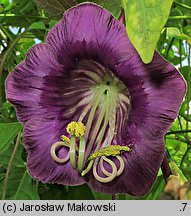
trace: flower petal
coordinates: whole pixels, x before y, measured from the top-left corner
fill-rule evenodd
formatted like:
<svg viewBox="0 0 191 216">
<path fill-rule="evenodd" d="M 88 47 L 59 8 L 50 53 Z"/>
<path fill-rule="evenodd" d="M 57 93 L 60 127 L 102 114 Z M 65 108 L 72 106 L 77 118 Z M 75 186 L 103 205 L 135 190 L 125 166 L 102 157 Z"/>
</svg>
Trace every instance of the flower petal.
<svg viewBox="0 0 191 216">
<path fill-rule="evenodd" d="M 27 55 L 26 60 L 16 67 L 9 75 L 6 81 L 6 95 L 8 100 L 14 104 L 17 109 L 17 115 L 20 121 L 24 123 L 32 117 L 37 116 L 40 118 L 55 118 L 55 113 L 59 113 L 60 109 L 59 107 L 51 107 L 50 105 L 45 107 L 45 101 L 47 104 L 47 98 L 58 98 L 59 92 L 57 87 L 55 84 L 56 82 L 60 83 L 60 77 L 63 70 L 63 66 L 58 63 L 55 55 L 49 46 L 45 44 L 38 44 L 31 48 Z"/>
<path fill-rule="evenodd" d="M 129 91 L 131 98 L 131 108 L 128 121 L 124 130 L 128 130 L 129 125 L 132 123 L 136 125 L 137 129 L 142 135 L 144 139 L 160 138 L 163 137 L 172 124 L 176 117 L 186 91 L 186 84 L 183 78 L 179 72 L 175 67 L 165 60 L 156 52 L 151 63 L 146 65 L 141 61 L 139 55 L 135 54 L 131 64 L 124 62 L 118 66 L 117 70 L 119 78 L 125 83 Z"/>
<path fill-rule="evenodd" d="M 85 181 L 81 177 L 77 170 L 73 169 L 71 166 L 70 160 L 62 164 L 55 162 L 50 153 L 51 151 L 51 147 L 55 142 L 59 141 L 62 133 L 66 128 L 66 122 L 52 121 L 48 121 L 44 122 L 35 120 L 29 122 L 25 125 L 24 134 L 24 140 L 27 152 L 28 152 L 28 158 L 27 163 L 29 172 L 32 177 L 38 180 L 45 182 L 57 183 L 67 185 L 78 185 L 83 183 Z M 66 154 L 67 149 L 61 149 L 59 152 L 59 158 L 63 158 Z"/>
<path fill-rule="evenodd" d="M 46 42 L 50 44 L 54 50 L 58 53 L 58 58 L 60 62 L 65 65 L 70 65 L 72 61 L 73 63 L 81 59 L 92 59 L 98 62 L 108 68 L 114 71 L 116 66 L 121 62 L 130 58 L 135 50 L 128 39 L 125 27 L 117 20 L 107 11 L 95 4 L 91 3 L 86 3 L 84 4 L 80 4 L 64 13 L 64 17 L 56 24 L 48 34 Z M 65 56 L 67 51 L 67 58 L 63 58 L 63 54 Z"/>
</svg>

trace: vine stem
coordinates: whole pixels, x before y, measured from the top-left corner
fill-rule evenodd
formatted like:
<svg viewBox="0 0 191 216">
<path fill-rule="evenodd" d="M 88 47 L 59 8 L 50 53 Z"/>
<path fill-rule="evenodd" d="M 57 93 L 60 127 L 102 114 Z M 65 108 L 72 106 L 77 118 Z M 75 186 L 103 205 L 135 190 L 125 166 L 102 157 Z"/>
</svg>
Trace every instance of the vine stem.
<svg viewBox="0 0 191 216">
<path fill-rule="evenodd" d="M 169 15 L 168 20 L 174 20 L 187 19 L 191 19 L 191 16 L 170 16 Z"/>
<path fill-rule="evenodd" d="M 20 138 L 21 132 L 19 132 L 17 138 L 15 146 L 9 162 L 6 173 L 4 181 L 3 191 L 2 196 L 2 200 L 4 200 L 6 196 L 6 192 L 8 180 L 9 175 L 12 164 L 18 148 L 18 146 L 20 142 Z"/>
<path fill-rule="evenodd" d="M 187 5 L 180 3 L 176 1 L 173 2 L 173 3 L 178 5 L 189 10 L 191 10 L 191 7 Z"/>
<path fill-rule="evenodd" d="M 174 36 L 171 41 L 166 50 L 165 58 L 168 59 L 168 57 L 169 51 L 172 46 L 173 43 L 175 39 Z"/>
<path fill-rule="evenodd" d="M 27 15 L 13 14 L 2 14 L 4 13 L 0 14 L 0 17 L 7 17 L 22 18 L 27 18 L 42 19 L 50 19 L 48 17 L 38 16 Z"/>
<path fill-rule="evenodd" d="M 171 131 L 166 133 L 165 135 L 177 134 L 190 133 L 191 133 L 191 130 L 182 130 L 178 131 Z"/>
<path fill-rule="evenodd" d="M 168 179 L 171 174 L 172 176 L 172 172 L 171 169 L 169 165 L 168 159 L 166 153 L 165 154 L 161 165 L 161 169 L 165 180 L 167 182 Z"/>
</svg>

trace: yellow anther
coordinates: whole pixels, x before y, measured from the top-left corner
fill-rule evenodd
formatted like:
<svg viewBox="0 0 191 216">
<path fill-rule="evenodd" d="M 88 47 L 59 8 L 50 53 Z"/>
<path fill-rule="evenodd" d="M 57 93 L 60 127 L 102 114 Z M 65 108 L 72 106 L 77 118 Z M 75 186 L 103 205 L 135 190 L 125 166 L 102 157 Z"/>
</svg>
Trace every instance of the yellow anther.
<svg viewBox="0 0 191 216">
<path fill-rule="evenodd" d="M 69 134 L 74 135 L 75 135 L 76 128 L 77 122 L 71 121 L 73 122 L 69 123 L 66 129 Z"/>
<path fill-rule="evenodd" d="M 84 136 L 86 129 L 85 125 L 81 122 L 79 122 L 76 124 L 76 128 L 75 135 L 76 137 L 80 137 Z"/>
<path fill-rule="evenodd" d="M 93 153 L 88 159 L 88 160 L 92 160 L 98 157 L 105 156 L 116 156 L 121 154 L 121 151 L 124 151 L 129 152 L 130 150 L 131 149 L 127 146 L 113 145 L 109 146 L 104 147 L 98 151 Z"/>
<path fill-rule="evenodd" d="M 68 136 L 62 135 L 60 136 L 62 137 L 60 137 L 62 141 L 64 141 L 68 143 L 70 143 L 70 138 L 66 137 Z"/>
<path fill-rule="evenodd" d="M 81 122 L 73 122 L 75 121 L 71 122 L 72 123 L 68 124 L 67 129 L 66 129 L 68 133 L 72 135 L 77 137 L 81 137 L 84 136 L 86 129 L 85 125 Z"/>
</svg>

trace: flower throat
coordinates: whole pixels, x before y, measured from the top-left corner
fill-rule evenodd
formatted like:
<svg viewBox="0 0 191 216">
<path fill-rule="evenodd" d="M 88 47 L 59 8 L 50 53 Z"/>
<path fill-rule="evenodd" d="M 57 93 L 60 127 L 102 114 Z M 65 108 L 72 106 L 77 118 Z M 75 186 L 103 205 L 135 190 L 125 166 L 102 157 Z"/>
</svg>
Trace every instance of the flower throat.
<svg viewBox="0 0 191 216">
<path fill-rule="evenodd" d="M 70 89 L 64 93 L 66 96 L 77 93 L 81 100 L 76 103 L 66 111 L 66 115 L 71 116 L 74 112 L 73 121 L 66 127 L 67 134 L 61 136 L 61 141 L 56 142 L 51 149 L 52 158 L 59 163 L 63 163 L 70 162 L 73 169 L 77 169 L 82 176 L 86 175 L 91 170 L 93 171 L 93 175 L 99 182 L 106 183 L 111 181 L 115 178 L 123 173 L 125 167 L 124 162 L 123 153 L 131 151 L 129 147 L 124 145 L 124 146 L 119 145 L 118 142 L 124 121 L 128 118 L 128 114 L 130 105 L 130 98 L 128 90 L 124 84 L 109 70 L 103 67 L 95 61 L 81 61 L 75 69 L 71 71 L 71 79 L 73 83 L 81 82 L 82 88 Z M 57 152 L 62 147 L 67 149 L 67 153 L 64 158 L 59 158 Z"/>
</svg>

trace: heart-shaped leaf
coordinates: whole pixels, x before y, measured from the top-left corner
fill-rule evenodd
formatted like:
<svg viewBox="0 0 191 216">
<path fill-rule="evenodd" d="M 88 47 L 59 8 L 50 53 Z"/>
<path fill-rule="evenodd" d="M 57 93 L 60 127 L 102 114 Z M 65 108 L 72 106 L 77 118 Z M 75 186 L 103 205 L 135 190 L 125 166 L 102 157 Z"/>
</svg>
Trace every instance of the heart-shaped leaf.
<svg viewBox="0 0 191 216">
<path fill-rule="evenodd" d="M 164 0 L 166 1 L 160 0 L 122 0 L 125 12 L 126 22 L 126 26 L 129 37 L 132 43 L 136 49 L 144 63 L 150 63 L 152 60 L 155 48 L 156 48 L 157 42 L 160 36 L 160 33 L 166 22 L 170 12 L 171 7 L 173 0 Z"/>
<path fill-rule="evenodd" d="M 77 4 L 77 1 L 73 0 L 36 0 L 37 4 L 41 7 L 49 14 L 53 17 L 57 18 L 58 19 L 62 18 L 64 12 L 71 7 Z"/>
</svg>

